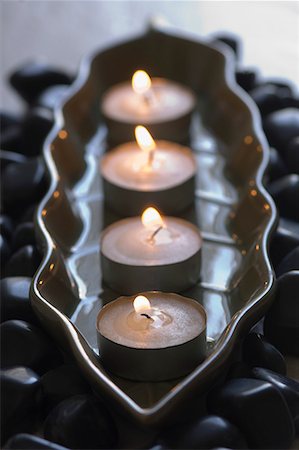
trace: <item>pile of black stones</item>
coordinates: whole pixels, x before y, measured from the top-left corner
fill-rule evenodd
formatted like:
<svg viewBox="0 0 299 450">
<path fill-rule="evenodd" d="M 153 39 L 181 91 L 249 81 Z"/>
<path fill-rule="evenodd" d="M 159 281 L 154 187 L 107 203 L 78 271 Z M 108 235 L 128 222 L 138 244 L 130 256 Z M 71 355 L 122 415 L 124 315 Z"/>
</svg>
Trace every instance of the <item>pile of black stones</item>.
<svg viewBox="0 0 299 450">
<path fill-rule="evenodd" d="M 29 294 L 31 280 L 41 261 L 42 253 L 36 242 L 34 222 L 35 208 L 47 190 L 47 179 L 41 155 L 43 142 L 53 123 L 53 110 L 73 80 L 72 76 L 48 65 L 32 62 L 22 66 L 9 75 L 9 83 L 27 105 L 26 112 L 21 115 L 1 112 L 1 235 L 1 411 L 2 447 L 6 449 L 81 449 L 124 448 L 111 405 L 95 395 L 70 357 L 62 353 L 43 329 L 31 308 Z M 263 127 L 271 149 L 271 156 L 265 180 L 266 186 L 276 203 L 279 214 L 279 221 L 270 246 L 270 255 L 277 278 L 277 289 L 273 305 L 262 320 L 253 328 L 240 345 L 241 350 L 225 377 L 208 394 L 204 400 L 199 399 L 198 414 L 186 423 L 182 416 L 180 425 L 175 424 L 156 435 L 147 447 L 137 442 L 135 448 L 227 449 L 287 449 L 292 445 L 299 430 L 299 382 L 286 376 L 285 355 L 299 356 L 299 107 L 298 90 L 287 81 L 276 79 L 263 79 L 256 69 L 239 68 L 236 72 L 236 81 L 250 95 L 260 110 Z M 229 35 L 214 35 L 215 41 L 224 43 L 232 48 L 238 62 L 240 51 L 240 42 L 236 37 Z"/>
</svg>

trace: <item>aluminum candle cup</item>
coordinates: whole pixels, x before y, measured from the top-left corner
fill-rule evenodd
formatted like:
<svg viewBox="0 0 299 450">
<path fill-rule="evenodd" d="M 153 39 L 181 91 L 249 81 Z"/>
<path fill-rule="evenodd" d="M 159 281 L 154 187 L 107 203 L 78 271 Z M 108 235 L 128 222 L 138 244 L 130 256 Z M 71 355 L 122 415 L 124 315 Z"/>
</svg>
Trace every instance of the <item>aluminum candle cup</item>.
<svg viewBox="0 0 299 450">
<path fill-rule="evenodd" d="M 170 80 L 162 78 L 154 78 L 151 80 L 145 71 L 136 71 L 132 79 L 132 82 L 128 81 L 113 86 L 104 93 L 102 101 L 101 109 L 108 128 L 109 140 L 115 144 L 130 141 L 133 135 L 135 126 L 141 123 L 149 128 L 150 131 L 155 135 L 157 139 L 164 139 L 182 142 L 188 140 L 191 116 L 196 104 L 196 97 L 193 91 L 185 86 Z"/>
<path fill-rule="evenodd" d="M 194 200 L 196 161 L 192 152 L 189 148 L 167 141 L 154 141 L 146 129 L 138 125 L 137 143 L 131 142 L 121 145 L 106 153 L 101 162 L 101 171 L 106 205 L 122 216 L 138 215 L 142 209 L 154 203 L 165 214 L 177 214 L 192 204 Z"/>
<path fill-rule="evenodd" d="M 167 216 L 162 218 L 154 208 L 147 208 L 142 215 L 142 221 L 139 217 L 127 218 L 114 223 L 104 230 L 101 237 L 101 261 L 103 281 L 115 291 L 126 294 L 133 294 L 141 291 L 157 289 L 165 291 L 181 292 L 196 284 L 200 276 L 202 238 L 197 227 L 183 219 Z"/>
<path fill-rule="evenodd" d="M 120 297 L 116 300 L 104 306 L 97 316 L 97 333 L 100 356 L 106 369 L 119 376 L 138 381 L 161 381 L 173 379 L 189 374 L 206 356 L 206 314 L 204 308 L 194 300 L 176 294 L 159 292 L 154 292 L 146 292 L 136 297 Z"/>
</svg>

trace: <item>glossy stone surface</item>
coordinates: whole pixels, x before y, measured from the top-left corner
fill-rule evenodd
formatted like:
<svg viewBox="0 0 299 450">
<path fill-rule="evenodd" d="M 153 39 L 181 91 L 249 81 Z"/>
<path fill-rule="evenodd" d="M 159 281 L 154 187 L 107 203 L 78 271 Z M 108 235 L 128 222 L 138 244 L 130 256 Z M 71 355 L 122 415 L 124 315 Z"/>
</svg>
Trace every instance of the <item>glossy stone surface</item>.
<svg viewBox="0 0 299 450">
<path fill-rule="evenodd" d="M 280 110 L 294 106 L 295 101 L 293 97 L 290 93 L 288 88 L 284 87 L 280 87 L 269 84 L 263 84 L 265 85 L 260 85 L 251 90 L 250 94 L 252 98 L 257 105 L 259 109 L 262 116 L 266 116 L 272 112 Z"/>
<path fill-rule="evenodd" d="M 277 277 L 278 277 L 290 271 L 295 270 L 299 271 L 299 246 L 297 246 L 297 247 L 287 254 L 280 263 L 276 271 L 276 273 Z"/>
<path fill-rule="evenodd" d="M 271 344 L 260 334 L 253 333 L 249 333 L 245 339 L 243 343 L 243 359 L 251 366 L 257 366 L 267 368 L 272 370 L 281 374 L 286 374 L 286 364 L 283 355 Z"/>
<path fill-rule="evenodd" d="M 13 319 L 25 320 L 35 324 L 37 321 L 31 306 L 29 297 L 29 293 L 31 281 L 31 278 L 27 277 L 9 277 L 7 278 L 3 278 L 0 282 L 0 294 L 1 316 L 1 322 Z"/>
<path fill-rule="evenodd" d="M 8 130 L 10 128 L 20 125 L 22 120 L 19 115 L 14 114 L 10 112 L 6 112 L 2 111 L 0 113 L 0 128 L 1 134 Z"/>
<path fill-rule="evenodd" d="M 281 216 L 288 218 L 295 221 L 299 222 L 299 210 L 298 206 L 299 192 L 299 175 L 293 174 L 292 175 L 288 175 L 272 183 L 268 187 L 269 191 L 273 198 L 275 202 Z"/>
<path fill-rule="evenodd" d="M 256 86 L 257 80 L 257 73 L 255 69 L 245 69 L 241 70 L 237 70 L 235 76 L 236 74 L 236 80 L 239 85 L 247 92 L 251 90 Z"/>
<path fill-rule="evenodd" d="M 241 55 L 241 43 L 238 37 L 238 36 L 235 35 L 231 33 L 218 33 L 213 35 L 213 39 L 216 41 L 220 41 L 220 42 L 224 43 L 232 49 L 237 59 L 239 59 Z"/>
<path fill-rule="evenodd" d="M 299 174 L 299 136 L 298 136 L 294 138 L 288 143 L 285 153 L 285 163 L 290 173 L 294 173 Z"/>
<path fill-rule="evenodd" d="M 10 320 L 0 324 L 1 346 L 1 364 L 3 368 L 9 368 L 20 365 L 28 367 L 40 374 L 42 374 L 61 363 L 61 356 L 56 347 L 54 342 L 47 337 L 37 326 L 21 320 Z"/>
<path fill-rule="evenodd" d="M 10 239 L 12 235 L 14 226 L 13 223 L 13 222 L 10 217 L 4 214 L 1 214 L 0 217 L 0 226 L 1 234 L 7 238 L 8 239 Z"/>
<path fill-rule="evenodd" d="M 0 146 L 2 150 L 14 152 L 19 152 L 21 148 L 22 137 L 21 132 L 21 125 L 19 126 L 20 125 L 16 126 L 10 127 L 0 134 Z"/>
<path fill-rule="evenodd" d="M 32 103 L 41 92 L 50 86 L 58 84 L 69 84 L 72 82 L 72 78 L 64 72 L 49 65 L 37 62 L 29 62 L 23 65 L 12 73 L 9 78 L 10 83 L 14 89 L 18 92 L 19 95 L 29 103 Z"/>
<path fill-rule="evenodd" d="M 44 166 L 41 160 L 37 158 L 33 158 L 21 164 L 10 164 L 5 170 L 2 179 L 2 185 L 5 192 L 5 204 L 10 208 L 19 212 L 24 211 L 24 206 L 39 200 L 45 192 L 45 171 Z"/>
<path fill-rule="evenodd" d="M 265 335 L 270 342 L 282 352 L 299 356 L 299 323 L 298 319 L 299 315 L 299 304 L 298 300 L 299 284 L 299 271 L 291 271 L 278 278 L 277 283 L 277 287 L 275 300 L 265 317 L 264 328 Z"/>
<path fill-rule="evenodd" d="M 13 163 L 22 163 L 26 162 L 26 157 L 22 154 L 10 151 L 0 150 L 0 155 L 1 173 L 3 173 L 5 168 L 10 164 Z"/>
<path fill-rule="evenodd" d="M 58 86 L 54 86 L 47 89 L 40 95 L 36 101 L 37 105 L 38 105 L 44 108 L 49 108 L 47 109 L 53 110 L 60 105 L 67 92 L 68 86 L 66 85 L 56 85 Z"/>
<path fill-rule="evenodd" d="M 240 378 L 250 378 L 251 376 L 251 368 L 249 364 L 245 362 L 241 361 L 236 361 L 238 362 L 235 362 L 231 365 L 227 375 L 227 379 Z"/>
<path fill-rule="evenodd" d="M 250 448 L 261 449 L 277 449 L 288 448 L 292 443 L 295 433 L 292 417 L 283 396 L 276 387 L 269 383 L 261 380 L 252 379 L 239 378 L 227 382 L 221 387 L 212 391 L 209 397 L 208 404 L 210 411 L 224 417 L 238 427 L 244 435 L 248 442 Z"/>
<path fill-rule="evenodd" d="M 277 111 L 269 115 L 264 122 L 264 130 L 267 138 L 271 146 L 275 147 L 282 156 L 285 154 L 285 151 L 290 141 L 299 135 L 299 109 L 295 108 L 288 108 L 283 110 Z"/>
<path fill-rule="evenodd" d="M 35 232 L 34 225 L 32 222 L 23 222 L 18 225 L 15 230 L 13 235 L 12 242 L 12 247 L 14 251 L 24 246 L 29 245 L 35 246 L 36 244 Z"/>
<path fill-rule="evenodd" d="M 290 219 L 280 218 L 278 227 L 271 241 L 270 246 L 270 255 L 271 261 L 276 271 L 278 266 L 285 256 L 299 245 L 299 224 L 294 221 L 288 220 Z"/>
<path fill-rule="evenodd" d="M 93 397 L 86 395 L 77 395 L 61 402 L 56 408 L 54 408 L 45 421 L 44 430 L 44 434 L 46 438 L 61 445 L 75 449 L 89 448 L 94 449 L 110 448 L 115 446 L 117 441 L 117 433 L 114 422 L 105 406 Z"/>
<path fill-rule="evenodd" d="M 41 438 L 37 436 L 25 433 L 21 433 L 16 435 L 15 435 L 8 440 L 4 446 L 4 449 L 9 450 L 43 450 L 41 449 L 48 450 L 67 450 L 66 448 L 49 441 Z"/>
<path fill-rule="evenodd" d="M 269 182 L 274 181 L 288 174 L 288 172 L 284 162 L 279 154 L 276 149 L 272 148 L 270 150 L 270 158 L 266 173 L 267 175 L 267 179 Z"/>
<path fill-rule="evenodd" d="M 5 271 L 6 276 L 18 276 L 33 277 L 33 276 L 38 268 L 41 261 L 41 257 L 39 253 L 36 248 L 30 245 L 22 247 L 12 254 L 7 263 Z"/>
<path fill-rule="evenodd" d="M 5 236 L 1 234 L 0 235 L 0 252 L 1 264 L 2 268 L 6 265 L 9 260 L 11 252 L 11 250 L 7 240 Z"/>
<path fill-rule="evenodd" d="M 88 393 L 90 392 L 90 388 L 82 375 L 79 371 L 76 366 L 69 364 L 64 364 L 46 373 L 41 379 L 45 401 L 47 405 L 47 409 L 51 409 L 63 400 L 75 395 Z"/>
<path fill-rule="evenodd" d="M 5 440 L 13 433 L 32 430 L 35 426 L 36 419 L 39 412 L 42 398 L 41 388 L 39 376 L 29 368 L 20 366 L 1 371 L 1 426 L 3 435 L 1 439 Z"/>
<path fill-rule="evenodd" d="M 200 419 L 193 423 L 185 429 L 175 431 L 168 433 L 169 437 L 169 442 L 166 441 L 166 448 L 193 449 L 210 449 L 218 446 L 239 449 L 247 448 L 247 445 L 243 436 L 237 427 L 224 418 L 216 415 L 209 415 Z M 175 436 L 175 440 L 171 439 Z"/>
<path fill-rule="evenodd" d="M 53 126 L 53 117 L 52 113 L 48 109 L 37 107 L 30 110 L 26 116 L 22 128 L 22 137 L 23 151 L 26 155 L 31 156 L 36 156 L 41 154 L 43 145 L 46 137 L 50 131 Z"/>
<path fill-rule="evenodd" d="M 296 432 L 299 433 L 299 384 L 297 381 L 269 370 L 257 367 L 252 369 L 252 373 L 255 378 L 269 382 L 278 388 L 284 397 L 291 413 L 295 424 Z"/>
</svg>

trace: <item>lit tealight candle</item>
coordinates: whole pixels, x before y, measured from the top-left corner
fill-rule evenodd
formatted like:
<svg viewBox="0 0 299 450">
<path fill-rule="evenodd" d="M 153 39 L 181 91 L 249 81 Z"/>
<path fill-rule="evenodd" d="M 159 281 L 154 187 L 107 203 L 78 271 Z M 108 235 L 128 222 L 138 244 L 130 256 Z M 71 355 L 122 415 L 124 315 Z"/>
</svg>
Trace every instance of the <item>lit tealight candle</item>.
<svg viewBox="0 0 299 450">
<path fill-rule="evenodd" d="M 137 124 L 142 123 L 149 127 L 151 131 L 157 138 L 170 139 L 176 141 L 182 141 L 188 138 L 191 115 L 195 107 L 196 99 L 194 92 L 187 87 L 171 80 L 162 78 L 151 78 L 144 70 L 137 70 L 134 74 L 131 81 L 120 83 L 109 88 L 104 94 L 102 102 L 102 112 L 106 120 L 109 131 L 110 140 L 116 143 L 129 141 Z"/>
<path fill-rule="evenodd" d="M 159 381 L 177 378 L 185 375 L 192 371 L 205 357 L 206 349 L 206 313 L 202 306 L 194 300 L 176 294 L 153 291 L 143 293 L 135 297 L 121 297 L 103 307 L 97 318 L 97 331 L 100 356 L 106 369 L 119 376 L 140 381 Z"/>
<path fill-rule="evenodd" d="M 136 142 L 130 142 L 119 146 L 104 155 L 101 162 L 101 171 L 103 182 L 105 200 L 109 208 L 124 216 L 136 215 L 146 206 L 153 203 L 166 214 L 177 214 L 191 205 L 194 200 L 196 161 L 192 152 L 189 148 L 169 141 L 155 141 L 147 129 L 142 126 L 137 126 L 135 130 Z"/>
<path fill-rule="evenodd" d="M 113 289 L 124 294 L 132 294 L 145 290 L 159 289 L 165 291 L 182 292 L 195 284 L 200 276 L 202 238 L 198 228 L 194 225 L 180 218 L 166 216 L 162 218 L 158 211 L 151 206 L 143 212 L 142 217 L 136 217 L 128 218 L 115 222 L 104 230 L 101 237 L 101 260 L 103 281 Z"/>
</svg>

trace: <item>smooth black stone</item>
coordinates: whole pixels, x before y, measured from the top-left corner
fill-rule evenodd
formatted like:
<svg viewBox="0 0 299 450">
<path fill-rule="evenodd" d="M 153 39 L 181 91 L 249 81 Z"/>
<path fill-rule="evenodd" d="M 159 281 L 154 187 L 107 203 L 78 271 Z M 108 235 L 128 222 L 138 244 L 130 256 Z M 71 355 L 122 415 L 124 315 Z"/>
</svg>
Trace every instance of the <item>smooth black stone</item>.
<svg viewBox="0 0 299 450">
<path fill-rule="evenodd" d="M 278 388 L 283 396 L 288 406 L 294 421 L 296 432 L 299 433 L 299 383 L 295 380 L 266 369 L 257 367 L 252 369 L 252 373 L 255 378 L 269 382 Z"/>
<path fill-rule="evenodd" d="M 216 415 L 208 415 L 191 424 L 184 432 L 180 432 L 175 441 L 173 441 L 170 435 L 169 448 L 194 449 L 210 449 L 214 447 L 220 446 L 238 449 L 248 448 L 244 438 L 237 427 L 224 418 Z"/>
<path fill-rule="evenodd" d="M 96 449 L 111 448 L 115 446 L 117 441 L 117 431 L 113 420 L 105 406 L 92 396 L 86 395 L 78 395 L 65 400 L 55 407 L 46 419 L 44 427 L 44 432 L 45 438 L 70 448 L 75 449 L 83 449 L 81 448 Z"/>
<path fill-rule="evenodd" d="M 280 154 L 284 157 L 286 149 L 290 141 L 299 135 L 299 109 L 293 108 L 288 108 L 282 110 L 271 113 L 265 120 L 263 124 L 264 130 L 267 138 L 271 146 L 275 147 Z"/>
<path fill-rule="evenodd" d="M 279 265 L 276 271 L 277 278 L 278 277 L 279 277 L 285 273 L 295 270 L 299 271 L 299 246 L 297 246 L 297 247 L 285 256 Z"/>
<path fill-rule="evenodd" d="M 0 150 L 0 160 L 1 168 L 1 172 L 2 174 L 4 170 L 9 164 L 16 163 L 23 163 L 27 160 L 25 156 L 20 154 L 21 153 L 12 152 L 10 151 Z"/>
<path fill-rule="evenodd" d="M 11 250 L 6 238 L 6 237 L 1 234 L 0 235 L 0 259 L 1 265 L 2 267 L 6 265 L 9 260 L 11 252 Z"/>
<path fill-rule="evenodd" d="M 4 450 L 43 450 L 41 449 L 48 450 L 67 450 L 66 448 L 49 441 L 33 435 L 25 433 L 21 433 L 16 435 L 15 435 L 8 440 L 4 446 Z"/>
<path fill-rule="evenodd" d="M 12 247 L 14 251 L 24 246 L 29 245 L 36 245 L 35 231 L 34 224 L 31 222 L 23 222 L 17 226 L 14 232 L 12 240 Z"/>
<path fill-rule="evenodd" d="M 14 229 L 13 223 L 10 217 L 4 214 L 1 214 L 0 217 L 0 226 L 1 234 L 7 238 L 8 240 L 11 238 L 13 231 L 13 227 Z"/>
<path fill-rule="evenodd" d="M 23 151 L 26 155 L 31 156 L 36 156 L 41 154 L 44 142 L 46 138 L 53 126 L 54 122 L 52 113 L 45 108 L 37 107 L 30 110 L 26 116 L 22 128 L 22 145 Z"/>
<path fill-rule="evenodd" d="M 21 124 L 22 120 L 19 116 L 8 112 L 0 112 L 0 128 L 1 134 L 8 130 L 8 129 L 13 127 L 18 126 Z"/>
<path fill-rule="evenodd" d="M 12 73 L 9 78 L 10 83 L 14 89 L 18 92 L 19 95 L 29 103 L 32 103 L 42 91 L 51 86 L 59 84 L 70 84 L 72 81 L 72 77 L 58 69 L 38 62 L 30 62 L 23 65 Z"/>
<path fill-rule="evenodd" d="M 10 368 L 14 366 L 20 365 L 28 367 L 40 374 L 42 374 L 61 363 L 62 359 L 54 343 L 36 326 L 27 322 L 19 320 L 10 320 L 0 324 L 1 346 L 1 363 L 3 368 Z"/>
<path fill-rule="evenodd" d="M 39 253 L 36 248 L 30 245 L 22 247 L 12 254 L 7 263 L 5 271 L 6 276 L 20 276 L 33 277 L 41 262 L 41 257 Z"/>
<path fill-rule="evenodd" d="M 66 85 L 57 85 L 59 86 L 54 86 L 49 88 L 43 92 L 36 102 L 39 106 L 53 110 L 58 107 L 61 103 L 66 94 L 67 90 L 70 87 Z"/>
<path fill-rule="evenodd" d="M 293 96 L 286 87 L 279 87 L 269 84 L 264 84 L 256 87 L 250 91 L 250 95 L 257 105 L 259 109 L 262 116 L 264 117 L 273 112 L 276 111 L 295 106 L 295 100 Z"/>
<path fill-rule="evenodd" d="M 278 266 L 284 257 L 295 248 L 299 245 L 299 224 L 293 221 L 284 218 L 280 218 L 278 227 L 271 241 L 270 246 L 270 253 L 271 261 L 275 270 L 277 270 Z"/>
<path fill-rule="evenodd" d="M 14 433 L 25 431 L 30 431 L 34 429 L 37 416 L 39 412 L 42 399 L 42 394 L 39 376 L 33 371 L 26 367 L 17 366 L 6 370 L 1 371 L 1 427 L 4 434 L 1 439 L 5 440 Z"/>
<path fill-rule="evenodd" d="M 299 222 L 299 209 L 298 205 L 299 201 L 299 175 L 292 174 L 275 181 L 269 185 L 268 184 L 268 189 L 274 200 L 281 216 L 288 218 L 295 221 Z"/>
<path fill-rule="evenodd" d="M 288 407 L 282 395 L 276 387 L 265 381 L 253 379 L 240 378 L 228 381 L 221 387 L 211 392 L 208 399 L 208 406 L 210 411 L 226 418 L 238 427 L 246 438 L 250 448 L 261 449 L 276 449 L 289 448 L 293 440 L 295 433 L 293 421 Z"/>
<path fill-rule="evenodd" d="M 24 210 L 24 205 L 29 205 L 41 199 L 45 191 L 46 184 L 45 179 L 45 171 L 43 162 L 38 158 L 33 158 L 21 164 L 10 164 L 5 170 L 2 179 L 2 184 L 5 194 L 4 199 L 7 206 L 15 212 L 16 210 L 19 212 Z"/>
<path fill-rule="evenodd" d="M 272 148 L 270 150 L 270 155 L 269 164 L 267 168 L 267 179 L 269 182 L 274 181 L 288 174 L 288 172 L 285 164 L 276 149 Z"/>
<path fill-rule="evenodd" d="M 29 206 L 21 216 L 21 217 L 18 218 L 18 223 L 21 224 L 21 223 L 34 222 L 37 205 L 36 204 L 32 204 L 34 205 Z"/>
<path fill-rule="evenodd" d="M 269 85 L 280 88 L 285 88 L 289 93 L 290 94 L 294 94 L 294 92 L 296 88 L 295 87 L 289 80 L 277 77 L 278 78 L 268 78 L 265 80 L 264 80 L 262 84 L 265 85 Z"/>
<path fill-rule="evenodd" d="M 243 345 L 243 360 L 251 366 L 257 366 L 266 368 L 278 373 L 282 374 L 286 374 L 286 364 L 283 355 L 271 344 L 260 334 L 253 333 L 249 333 L 244 340 Z"/>
<path fill-rule="evenodd" d="M 291 271 L 278 278 L 277 283 L 276 295 L 275 300 L 265 317 L 264 326 L 265 335 L 269 341 L 283 353 L 291 354 L 299 356 L 299 319 L 299 304 L 298 300 L 299 284 L 299 271 Z"/>
<path fill-rule="evenodd" d="M 45 400 L 47 404 L 47 409 L 51 409 L 59 403 L 64 400 L 75 395 L 90 393 L 90 388 L 89 386 L 75 365 L 65 364 L 46 373 L 41 379 Z"/>
<path fill-rule="evenodd" d="M 288 143 L 285 153 L 285 163 L 290 173 L 294 173 L 299 174 L 299 136 L 297 136 Z"/>
<path fill-rule="evenodd" d="M 31 278 L 25 277 L 9 277 L 7 278 L 3 278 L 0 282 L 0 294 L 1 316 L 1 322 L 14 319 L 24 320 L 33 323 L 38 322 L 32 309 L 29 297 L 29 293 L 31 282 Z"/>
<path fill-rule="evenodd" d="M 255 88 L 257 81 L 257 73 L 255 70 L 245 69 L 244 70 L 240 70 L 236 71 L 236 80 L 239 85 L 247 92 L 248 92 L 254 88 Z"/>
<path fill-rule="evenodd" d="M 232 49 L 234 53 L 238 60 L 240 58 L 241 48 L 241 44 L 239 38 L 235 35 L 231 33 L 218 33 L 213 35 L 213 40 L 218 41 L 224 43 Z"/>
<path fill-rule="evenodd" d="M 11 127 L 6 130 L 2 133 L 0 135 L 0 148 L 6 151 L 19 152 L 21 148 L 22 143 L 22 139 L 21 126 L 22 125 L 18 126 Z"/>
<path fill-rule="evenodd" d="M 250 378 L 251 374 L 251 367 L 246 363 L 242 361 L 238 361 L 236 362 L 235 362 L 231 365 L 227 375 L 227 379 L 240 378 Z"/>
</svg>

